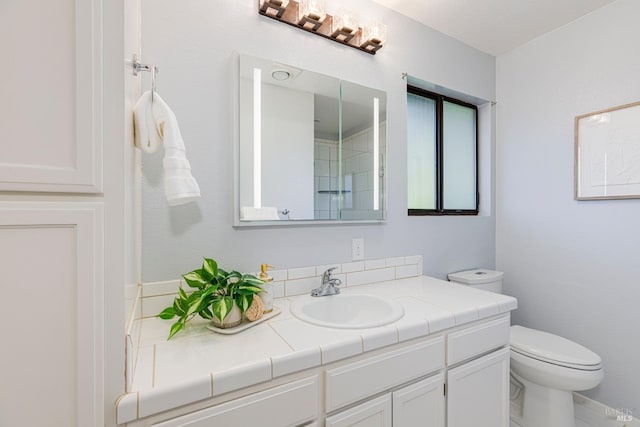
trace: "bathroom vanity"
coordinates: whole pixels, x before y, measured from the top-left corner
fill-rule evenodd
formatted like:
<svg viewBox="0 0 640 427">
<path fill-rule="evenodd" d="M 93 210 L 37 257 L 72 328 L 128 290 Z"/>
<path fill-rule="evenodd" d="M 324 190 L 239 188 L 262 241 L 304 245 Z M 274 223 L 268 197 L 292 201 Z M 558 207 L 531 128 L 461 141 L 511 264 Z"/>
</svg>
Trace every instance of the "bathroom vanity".
<svg viewBox="0 0 640 427">
<path fill-rule="evenodd" d="M 516 308 L 517 301 L 510 297 L 477 290 L 424 276 L 420 276 L 374 284 L 343 288 L 342 294 L 330 298 L 361 294 L 393 299 L 404 307 L 404 317 L 388 325 L 367 329 L 338 329 L 315 326 L 294 317 L 289 310 L 290 305 L 310 296 L 305 295 L 275 300 L 283 314 L 251 329 L 251 336 L 233 336 L 226 346 L 223 338 L 191 331 L 191 336 L 172 340 L 172 357 L 153 351 L 151 383 L 123 396 L 118 403 L 118 422 L 132 427 L 153 426 L 171 427 L 184 426 L 323 426 L 340 427 L 353 426 L 408 427 L 420 425 L 459 427 L 507 427 L 509 423 L 509 339 L 510 311 Z M 211 339 L 217 339 L 217 359 L 237 360 L 218 372 L 216 363 L 206 372 L 206 361 L 194 362 L 203 366 L 201 375 L 193 371 L 190 379 L 183 379 L 178 375 L 200 350 L 196 345 L 206 346 Z M 168 330 L 169 324 L 153 318 L 148 327 Z M 243 364 L 251 350 L 251 343 L 255 344 L 253 362 Z M 135 375 L 143 375 L 146 369 L 140 361 Z M 287 349 L 280 349 L 273 341 L 283 341 Z M 164 362 L 173 357 L 177 365 L 172 367 Z"/>
</svg>

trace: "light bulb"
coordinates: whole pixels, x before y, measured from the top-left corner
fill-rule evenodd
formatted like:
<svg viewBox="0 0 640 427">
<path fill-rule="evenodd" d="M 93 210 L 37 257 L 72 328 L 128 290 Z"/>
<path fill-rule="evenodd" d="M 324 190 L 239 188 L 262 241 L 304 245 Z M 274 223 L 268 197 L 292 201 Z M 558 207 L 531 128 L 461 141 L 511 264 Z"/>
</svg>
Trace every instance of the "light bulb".
<svg viewBox="0 0 640 427">
<path fill-rule="evenodd" d="M 334 16 L 333 23 L 333 30 L 334 34 L 337 31 L 341 33 L 347 34 L 355 34 L 359 28 L 358 19 L 353 13 L 345 10 L 341 10 Z"/>
<path fill-rule="evenodd" d="M 362 38 L 363 42 L 370 42 L 381 45 L 386 41 L 387 33 L 387 26 L 379 22 L 374 22 L 370 23 L 363 28 L 363 36 Z"/>
<path fill-rule="evenodd" d="M 322 22 L 326 16 L 326 2 L 323 0 L 301 0 L 299 7 L 299 13 L 298 20 L 305 18 L 318 22 Z"/>
</svg>

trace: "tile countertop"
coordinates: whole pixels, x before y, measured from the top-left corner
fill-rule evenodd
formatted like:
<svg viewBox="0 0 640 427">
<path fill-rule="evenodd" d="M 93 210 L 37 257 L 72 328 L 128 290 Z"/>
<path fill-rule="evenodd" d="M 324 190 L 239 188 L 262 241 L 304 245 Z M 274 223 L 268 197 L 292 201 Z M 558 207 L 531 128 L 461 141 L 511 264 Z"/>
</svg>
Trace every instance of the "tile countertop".
<svg viewBox="0 0 640 427">
<path fill-rule="evenodd" d="M 508 296 L 487 292 L 425 276 L 421 276 L 342 289 L 342 293 L 367 293 L 394 299 L 404 307 L 405 315 L 398 321 L 381 327 L 366 329 L 335 329 L 315 326 L 297 319 L 289 312 L 289 302 L 307 295 L 276 299 L 273 304 L 282 309 L 282 313 L 269 320 L 235 335 L 222 335 L 210 332 L 205 326 L 207 321 L 198 318 L 170 341 L 166 340 L 171 322 L 152 317 L 143 320 L 138 357 L 131 391 L 120 398 L 117 404 L 118 423 L 128 422 L 167 410 L 257 384 L 282 376 L 323 365 L 379 348 L 431 334 L 453 327 L 510 311 L 517 307 L 517 300 Z"/>
</svg>

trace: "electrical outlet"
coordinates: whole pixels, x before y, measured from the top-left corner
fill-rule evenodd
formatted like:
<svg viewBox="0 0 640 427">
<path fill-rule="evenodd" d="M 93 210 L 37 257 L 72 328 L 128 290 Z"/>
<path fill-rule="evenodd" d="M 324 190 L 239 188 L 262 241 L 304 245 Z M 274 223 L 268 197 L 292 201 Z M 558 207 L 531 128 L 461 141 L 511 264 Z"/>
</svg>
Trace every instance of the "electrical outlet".
<svg viewBox="0 0 640 427">
<path fill-rule="evenodd" d="M 364 259 L 364 239 L 362 238 L 356 238 L 352 239 L 352 259 L 353 261 L 362 260 Z"/>
</svg>

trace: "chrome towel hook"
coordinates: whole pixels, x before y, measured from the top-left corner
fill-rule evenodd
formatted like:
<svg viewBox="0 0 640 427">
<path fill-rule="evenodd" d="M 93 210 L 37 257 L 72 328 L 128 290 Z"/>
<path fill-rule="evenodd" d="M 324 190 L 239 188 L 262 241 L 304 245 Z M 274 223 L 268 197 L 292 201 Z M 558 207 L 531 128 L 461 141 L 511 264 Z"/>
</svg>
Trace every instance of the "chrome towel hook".
<svg viewBox="0 0 640 427">
<path fill-rule="evenodd" d="M 158 66 L 151 66 L 141 63 L 138 59 L 137 54 L 132 54 L 131 60 L 127 61 L 127 65 L 131 66 L 133 75 L 137 77 L 139 73 L 145 71 L 151 73 L 151 101 L 154 102 L 154 95 L 156 91 L 156 79 L 158 71 Z"/>
<path fill-rule="evenodd" d="M 158 72 L 158 68 L 157 66 L 153 66 L 151 70 L 151 100 L 153 104 L 154 99 L 154 95 L 156 91 L 156 77 Z"/>
</svg>

